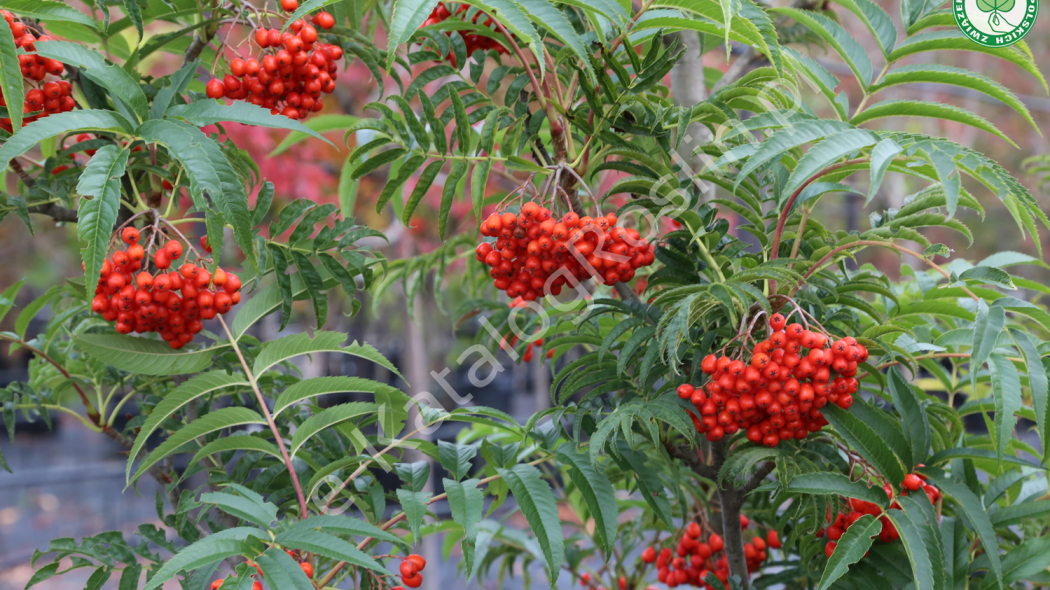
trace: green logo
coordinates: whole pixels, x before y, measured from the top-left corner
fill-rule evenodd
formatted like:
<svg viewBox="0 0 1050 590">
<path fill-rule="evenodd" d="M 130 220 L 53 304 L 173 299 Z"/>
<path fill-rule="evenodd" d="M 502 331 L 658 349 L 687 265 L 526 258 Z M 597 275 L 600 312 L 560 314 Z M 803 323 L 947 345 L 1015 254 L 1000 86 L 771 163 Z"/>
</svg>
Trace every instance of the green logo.
<svg viewBox="0 0 1050 590">
<path fill-rule="evenodd" d="M 965 35 L 975 42 L 985 47 L 1003 47 L 1011 45 L 1021 40 L 1032 30 L 1038 11 L 1038 0 L 952 0 L 953 11 L 957 24 Z"/>
</svg>

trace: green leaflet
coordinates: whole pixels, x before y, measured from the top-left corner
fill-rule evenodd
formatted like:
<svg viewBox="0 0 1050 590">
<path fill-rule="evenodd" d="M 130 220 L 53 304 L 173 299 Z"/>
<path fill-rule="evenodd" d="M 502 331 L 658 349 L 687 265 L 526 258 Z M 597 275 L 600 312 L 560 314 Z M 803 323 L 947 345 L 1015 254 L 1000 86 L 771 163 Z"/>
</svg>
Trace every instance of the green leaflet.
<svg viewBox="0 0 1050 590">
<path fill-rule="evenodd" d="M 912 465 L 905 465 L 910 469 L 916 464 L 923 463 L 928 456 L 931 440 L 931 428 L 927 414 L 910 383 L 906 380 L 898 367 L 893 367 L 888 372 L 887 379 L 894 406 L 901 417 L 903 425 L 903 434 L 909 445 Z"/>
<path fill-rule="evenodd" d="M 972 126 L 994 135 L 1016 147 L 1016 143 L 1002 132 L 991 122 L 965 109 L 941 103 L 911 100 L 888 100 L 874 104 L 853 117 L 850 121 L 851 124 L 860 125 L 866 122 L 881 118 L 889 117 L 908 116 L 925 117 L 953 121 Z"/>
<path fill-rule="evenodd" d="M 129 485 L 138 479 L 151 467 L 168 455 L 176 451 L 183 445 L 197 438 L 222 429 L 249 424 L 266 424 L 265 420 L 255 411 L 241 407 L 227 407 L 212 412 L 185 426 L 173 434 L 147 456 L 140 464 L 134 475 L 130 478 Z"/>
<path fill-rule="evenodd" d="M 82 246 L 81 254 L 85 267 L 85 285 L 97 285 L 103 263 L 107 256 L 111 234 L 120 208 L 120 199 L 122 190 L 121 179 L 124 174 L 130 152 L 110 144 L 99 149 L 89 161 L 82 173 L 76 191 L 85 197 L 79 200 L 77 232 Z M 89 300 L 94 296 L 94 289 L 87 289 L 87 295 Z"/>
<path fill-rule="evenodd" d="M 552 589 L 559 577 L 564 557 L 564 544 L 556 501 L 550 487 L 542 478 L 540 473 L 536 468 L 526 464 L 520 464 L 508 469 L 497 469 L 498 474 L 506 481 L 539 544 L 543 554 Z"/>
<path fill-rule="evenodd" d="M 253 368 L 253 374 L 260 375 L 279 363 L 299 355 L 321 352 L 338 352 L 360 357 L 381 365 L 400 377 L 399 371 L 371 345 L 354 342 L 345 347 L 339 345 L 347 339 L 346 334 L 336 332 L 318 331 L 313 336 L 303 333 L 286 336 L 266 343 L 263 349 L 256 358 Z"/>
<path fill-rule="evenodd" d="M 995 433 L 997 454 L 1000 465 L 1011 440 L 1014 436 L 1014 431 L 1017 421 L 1016 413 L 1021 409 L 1022 401 L 1021 381 L 1017 370 L 1011 361 L 999 354 L 991 354 L 989 368 L 991 377 L 992 391 L 995 401 Z"/>
<path fill-rule="evenodd" d="M 583 496 L 591 516 L 595 522 L 594 538 L 596 543 L 607 555 L 611 555 L 612 549 L 616 542 L 617 522 L 619 512 L 614 489 L 603 471 L 593 468 L 587 456 L 577 452 L 572 443 L 566 442 L 557 450 L 559 459 L 570 466 L 569 477 Z"/>
<path fill-rule="evenodd" d="M 881 139 L 872 150 L 871 161 L 871 173 L 869 185 L 869 189 L 865 204 L 870 203 L 877 193 L 886 172 L 895 157 L 903 151 L 903 148 L 891 138 Z"/>
<path fill-rule="evenodd" d="M 363 402 L 351 402 L 330 407 L 307 419 L 298 427 L 292 439 L 288 450 L 290 455 L 294 457 L 298 451 L 307 440 L 321 431 L 347 420 L 374 413 L 377 407 L 375 404 Z"/>
<path fill-rule="evenodd" d="M 60 61 L 67 65 L 77 67 L 87 77 L 110 92 L 112 96 L 125 104 L 142 120 L 147 119 L 149 108 L 147 99 L 136 79 L 123 68 L 107 62 L 101 54 L 79 43 L 63 41 L 45 41 L 36 44 L 37 53 L 42 56 Z"/>
<path fill-rule="evenodd" d="M 1019 114 L 1034 127 L 1036 126 L 1028 109 L 1014 93 L 994 80 L 973 71 L 946 65 L 926 63 L 901 66 L 889 71 L 883 76 L 880 82 L 871 88 L 872 93 L 891 86 L 913 83 L 931 83 L 951 85 L 978 91 L 988 95 L 1004 103 Z"/>
<path fill-rule="evenodd" d="M 181 571 L 191 571 L 199 567 L 237 555 L 247 554 L 250 549 L 248 544 L 244 542 L 250 535 L 262 539 L 266 533 L 262 530 L 252 527 L 234 527 L 208 536 L 180 550 L 162 566 L 144 587 L 143 590 L 151 590 L 160 586 L 165 582 L 173 578 Z"/>
<path fill-rule="evenodd" d="M 888 503 L 888 499 L 884 491 L 878 487 L 871 487 L 860 481 L 851 481 L 849 477 L 840 473 L 828 472 L 826 473 L 809 473 L 796 476 L 788 483 L 787 492 L 794 494 L 804 494 L 833 495 L 860 499 L 883 507 Z"/>
<path fill-rule="evenodd" d="M 908 514 L 900 510 L 892 509 L 886 513 L 901 535 L 901 540 L 905 548 L 914 578 L 916 590 L 934 590 L 935 586 L 929 554 L 918 527 L 913 521 Z"/>
<path fill-rule="evenodd" d="M 282 549 L 277 547 L 271 547 L 263 554 L 256 557 L 254 561 L 262 571 L 263 576 L 267 583 L 276 588 L 292 590 L 312 590 L 314 586 L 296 561 Z"/>
<path fill-rule="evenodd" d="M 203 493 L 200 498 L 201 503 L 214 504 L 223 511 L 244 520 L 249 521 L 267 529 L 277 518 L 277 507 L 270 503 L 256 501 L 245 497 L 223 492 Z"/>
<path fill-rule="evenodd" d="M 18 57 L 18 49 L 15 44 L 13 34 L 10 27 L 0 27 L 0 44 L 0 89 L 7 105 L 22 105 L 25 100 L 25 92 Z M 18 108 L 8 110 L 13 131 L 17 133 L 21 130 L 23 119 L 23 110 Z"/>
<path fill-rule="evenodd" d="M 366 554 L 359 550 L 353 545 L 335 536 L 310 529 L 294 527 L 277 535 L 274 541 L 281 546 L 311 552 L 337 560 L 345 561 L 350 564 L 386 574 L 386 569 Z"/>
<path fill-rule="evenodd" d="M 985 549 L 985 554 L 989 560 L 991 571 L 1002 588 L 1003 566 L 1000 561 L 997 537 L 984 505 L 968 487 L 937 468 L 919 468 L 922 472 L 928 475 L 932 484 L 953 498 L 961 509 L 967 520 L 973 527 Z"/>
<path fill-rule="evenodd" d="M 225 104 L 212 100 L 202 100 L 188 104 L 171 106 L 167 110 L 165 116 L 169 118 L 180 118 L 199 127 L 226 122 L 235 122 L 260 127 L 291 130 L 299 134 L 316 138 L 334 146 L 329 140 L 309 126 L 284 116 L 272 114 L 270 110 L 244 101 L 235 101 L 230 104 Z"/>
<path fill-rule="evenodd" d="M 882 523 L 869 514 L 865 514 L 847 529 L 839 541 L 825 568 L 818 586 L 818 590 L 825 590 L 846 573 L 849 567 L 862 559 L 872 544 L 873 538 L 881 531 Z"/>
<path fill-rule="evenodd" d="M 459 482 L 445 478 L 442 483 L 447 495 L 453 521 L 464 529 L 463 543 L 464 561 L 469 576 L 473 570 L 477 536 L 478 532 L 477 527 L 482 518 L 484 505 L 484 493 L 478 487 L 479 480 L 473 479 Z M 526 507 L 522 505 L 523 513 Z"/>
<path fill-rule="evenodd" d="M 904 467 L 901 461 L 886 444 L 870 427 L 855 416 L 833 404 L 829 404 L 821 410 L 827 420 L 846 441 L 885 476 L 891 483 L 898 487 L 903 480 L 905 475 Z"/>
<path fill-rule="evenodd" d="M 388 38 L 386 70 L 390 70 L 394 62 L 398 46 L 406 42 L 420 27 L 437 5 L 439 0 L 395 0 L 393 7 Z"/>
<path fill-rule="evenodd" d="M 126 475 L 130 475 L 132 464 L 139 454 L 152 434 L 161 424 L 180 409 L 202 397 L 229 387 L 242 386 L 246 388 L 249 384 L 243 376 L 236 374 L 228 374 L 224 371 L 213 371 L 197 375 L 168 392 L 162 401 L 156 405 L 143 424 L 130 452 Z"/>
<path fill-rule="evenodd" d="M 792 173 L 783 192 L 788 195 L 793 194 L 796 190 L 805 185 L 812 177 L 840 159 L 861 149 L 874 145 L 879 140 L 874 134 L 866 130 L 858 129 L 849 129 L 827 137 L 807 152 L 799 161 Z"/>
<path fill-rule="evenodd" d="M 75 110 L 69 112 L 55 114 L 33 122 L 5 141 L 0 148 L 0 169 L 6 169 L 12 159 L 22 155 L 43 140 L 76 131 L 104 131 L 131 134 L 134 128 L 125 118 L 116 112 L 99 110 Z"/>
<path fill-rule="evenodd" d="M 83 352 L 96 359 L 119 369 L 144 375 L 175 375 L 199 372 L 211 364 L 213 355 L 222 351 L 228 346 L 222 343 L 214 347 L 198 350 L 172 350 L 168 344 L 160 340 L 126 336 L 115 334 L 81 334 L 74 337 L 74 341 Z"/>
<path fill-rule="evenodd" d="M 871 62 L 864 47 L 840 25 L 836 22 L 821 14 L 787 7 L 769 9 L 771 12 L 788 16 L 805 26 L 819 36 L 836 50 L 852 71 L 863 89 L 867 89 L 872 79 L 873 72 Z"/>
<path fill-rule="evenodd" d="M 89 16 L 64 3 L 47 0 L 5 0 L 4 9 L 21 16 L 48 21 L 57 21 L 78 23 L 96 30 L 97 22 Z"/>
</svg>

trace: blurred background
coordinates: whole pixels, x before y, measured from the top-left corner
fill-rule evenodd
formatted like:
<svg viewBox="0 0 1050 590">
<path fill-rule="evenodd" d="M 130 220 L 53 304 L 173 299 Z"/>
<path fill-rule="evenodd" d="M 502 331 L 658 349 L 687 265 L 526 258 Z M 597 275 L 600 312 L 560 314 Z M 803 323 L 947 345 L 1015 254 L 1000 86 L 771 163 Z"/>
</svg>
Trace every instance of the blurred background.
<svg viewBox="0 0 1050 590">
<path fill-rule="evenodd" d="M 13 440 L 0 436 L 0 446 L 15 475 L 0 471 L 0 590 L 22 589 L 34 572 L 29 560 L 53 538 L 86 536 L 109 530 L 132 531 L 143 522 L 157 522 L 155 482 L 144 478 L 135 489 L 124 489 L 125 456 L 108 438 L 92 433 L 68 416 L 55 416 L 50 430 L 40 422 L 13 424 Z M 406 302 L 399 283 L 377 302 L 360 293 L 362 312 L 350 319 L 335 311 L 348 309 L 348 302 L 333 299 L 326 329 L 344 332 L 379 348 L 415 386 L 410 390 L 390 375 L 376 374 L 376 365 L 355 362 L 349 357 L 315 357 L 301 366 L 305 375 L 363 375 L 400 386 L 412 395 L 427 390 L 449 409 L 455 405 L 429 373 L 451 368 L 446 380 L 460 395 L 473 394 L 473 403 L 495 407 L 524 419 L 548 403 L 549 368 L 540 354 L 528 364 L 503 363 L 506 370 L 482 390 L 470 386 L 456 359 L 471 341 L 475 327 L 459 326 L 451 315 L 461 300 L 458 274 L 448 272 L 441 309 L 435 302 L 430 284 L 416 301 Z M 381 174 L 362 179 L 353 199 L 340 189 L 340 172 L 357 138 L 328 133 L 336 148 L 312 139 L 274 156 L 284 133 L 232 124 L 223 126 L 228 136 L 254 156 L 264 177 L 275 184 L 277 200 L 285 202 L 300 198 L 336 205 L 363 224 L 387 232 L 391 243 L 380 244 L 382 253 L 390 259 L 431 251 L 438 243 L 435 213 L 441 195 L 439 180 L 409 226 L 403 226 L 390 211 L 376 215 L 373 203 L 386 178 Z M 910 85 L 881 98 L 918 98 L 961 106 L 986 118 L 1018 143 L 1020 149 L 971 127 L 929 119 L 886 122 L 887 126 L 948 138 L 986 153 L 1020 178 L 1043 204 L 1048 200 L 1031 178 L 1025 178 L 1021 162 L 1030 155 L 1050 153 L 1049 139 L 1038 131 L 1050 128 L 1050 100 L 1036 79 L 1010 64 L 972 52 L 963 58 L 949 52 L 919 56 L 924 61 L 936 61 L 980 72 L 1015 91 L 1029 109 L 1039 128 L 1035 129 L 1014 112 L 985 95 L 954 88 Z M 34 218 L 34 236 L 12 216 L 0 228 L 0 290 L 22 279 L 27 281 L 15 304 L 23 306 L 55 283 L 81 274 L 75 226 L 57 226 L 45 218 Z M 958 233 L 930 237 L 954 249 L 957 255 L 977 262 L 994 251 L 1015 251 L 1037 255 L 1031 235 L 1026 240 L 997 200 L 985 195 L 986 224 L 967 211 L 960 218 L 974 230 L 975 243 L 970 247 Z M 875 200 L 865 209 L 866 175 L 858 175 L 858 193 L 827 195 L 815 215 L 832 229 L 866 229 L 870 213 L 900 205 L 915 188 L 899 176 L 888 176 Z M 365 66 L 356 64 L 340 72 L 335 100 L 327 100 L 324 114 L 368 117 L 362 107 L 380 97 L 378 86 Z M 0 388 L 25 379 L 28 357 L 23 349 L 11 354 L 0 345 Z M 1026 39 L 1037 62 L 1049 57 L 1050 7 L 1045 6 L 1033 32 Z M 831 53 L 811 48 L 818 60 L 842 80 L 854 106 L 859 95 L 848 69 Z M 307 301 L 298 302 L 289 332 L 314 330 L 314 318 Z M 877 44 L 855 19 L 843 19 L 866 48 L 878 68 L 881 57 Z M 474 233 L 477 227 L 464 200 L 453 209 L 454 231 Z M 82 588 L 90 569 L 79 579 L 73 574 L 47 581 L 38 588 Z M 153 55 L 151 67 L 165 75 L 179 67 L 180 55 Z M 899 262 L 894 255 L 865 255 L 891 276 L 899 272 Z M 704 54 L 706 66 L 724 71 L 728 65 L 724 46 Z M 1046 284 L 1050 271 L 1035 265 L 1011 270 Z M 257 327 L 256 337 L 267 339 L 276 334 L 277 318 L 273 315 Z M 460 426 L 443 426 L 434 438 L 452 439 Z M 892 15 L 899 15 L 897 1 L 878 2 Z M 446 566 L 441 578 L 454 580 L 455 566 Z M 0 326 L 7 331 L 15 317 L 11 313 Z M 509 189 L 495 181 L 491 192 Z M 496 588 L 494 579 L 482 583 L 483 588 Z M 437 587 L 442 581 L 435 575 L 427 580 Z M 46 320 L 48 309 L 43 308 L 38 323 Z M 412 307 L 416 323 L 405 311 Z M 126 41 L 136 42 L 131 31 Z"/>
</svg>

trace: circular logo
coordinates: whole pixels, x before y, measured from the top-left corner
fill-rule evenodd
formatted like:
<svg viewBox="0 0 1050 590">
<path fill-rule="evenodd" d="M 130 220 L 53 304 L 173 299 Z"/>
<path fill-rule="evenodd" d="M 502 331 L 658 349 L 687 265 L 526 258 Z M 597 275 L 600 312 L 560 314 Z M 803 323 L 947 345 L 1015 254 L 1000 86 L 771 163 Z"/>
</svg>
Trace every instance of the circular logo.
<svg viewBox="0 0 1050 590">
<path fill-rule="evenodd" d="M 956 22 L 964 34 L 978 44 L 988 47 L 1005 47 L 1018 42 L 1032 30 L 1038 11 L 1038 0 L 952 0 L 952 7 Z"/>
</svg>

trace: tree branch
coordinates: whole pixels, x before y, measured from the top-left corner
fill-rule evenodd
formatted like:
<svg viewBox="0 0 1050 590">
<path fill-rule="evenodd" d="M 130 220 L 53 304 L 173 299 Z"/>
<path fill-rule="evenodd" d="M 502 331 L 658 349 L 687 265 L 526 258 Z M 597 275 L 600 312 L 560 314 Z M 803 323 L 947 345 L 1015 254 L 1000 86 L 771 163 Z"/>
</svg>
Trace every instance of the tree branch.
<svg viewBox="0 0 1050 590">
<path fill-rule="evenodd" d="M 672 445 L 668 443 L 665 447 L 671 456 L 681 460 L 685 463 L 697 474 L 707 479 L 717 482 L 718 474 L 718 469 L 704 462 L 697 454 L 696 449 L 690 445 L 686 444 Z"/>
<path fill-rule="evenodd" d="M 767 461 L 761 465 L 751 478 L 740 490 L 742 496 L 748 494 L 761 484 L 764 479 L 775 469 L 775 463 L 771 461 Z"/>
</svg>

